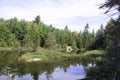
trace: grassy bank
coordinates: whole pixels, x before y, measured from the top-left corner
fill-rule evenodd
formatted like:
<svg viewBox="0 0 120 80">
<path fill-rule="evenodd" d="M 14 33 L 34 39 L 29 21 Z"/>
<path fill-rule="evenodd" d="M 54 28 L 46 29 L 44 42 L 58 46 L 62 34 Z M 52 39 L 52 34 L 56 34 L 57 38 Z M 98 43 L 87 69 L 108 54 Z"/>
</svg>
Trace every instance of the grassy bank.
<svg viewBox="0 0 120 80">
<path fill-rule="evenodd" d="M 102 50 L 90 50 L 92 51 L 87 51 L 81 55 L 82 60 L 85 61 L 87 60 L 92 61 L 98 61 L 96 62 L 104 60 L 105 52 Z"/>
<path fill-rule="evenodd" d="M 35 60 L 36 62 L 37 60 L 40 61 L 38 60 L 43 61 L 53 61 L 67 58 L 73 57 L 77 57 L 78 55 L 77 54 L 69 53 L 64 53 L 57 51 L 49 50 L 41 48 L 39 49 L 35 52 L 30 53 L 30 52 L 27 53 L 23 55 L 22 56 L 20 59 L 21 60 L 30 61 L 34 60 L 33 61 Z"/>
<path fill-rule="evenodd" d="M 19 60 L 22 60 L 30 62 L 33 61 L 51 61 L 60 60 L 64 60 L 70 58 L 84 58 L 91 55 L 102 55 L 103 53 L 103 51 L 97 50 L 87 51 L 84 53 L 77 54 L 75 53 L 64 53 L 57 51 L 49 50 L 41 48 L 40 48 L 35 52 L 30 52 L 32 53 L 29 52 L 23 55 L 22 56 Z"/>
<path fill-rule="evenodd" d="M 10 47 L 0 47 L 0 51 L 7 50 L 12 50 L 14 48 Z"/>
<path fill-rule="evenodd" d="M 25 51 L 23 50 L 30 51 L 33 49 L 31 47 L 27 48 L 23 47 L 0 47 L 0 51 L 7 51 L 18 50 L 22 50 Z"/>
</svg>

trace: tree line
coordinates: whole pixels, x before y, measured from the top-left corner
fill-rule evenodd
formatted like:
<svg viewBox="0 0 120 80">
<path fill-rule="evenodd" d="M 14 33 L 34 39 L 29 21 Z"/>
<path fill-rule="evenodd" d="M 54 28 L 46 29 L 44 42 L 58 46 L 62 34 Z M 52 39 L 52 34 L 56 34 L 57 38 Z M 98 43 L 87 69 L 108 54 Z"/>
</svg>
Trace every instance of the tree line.
<svg viewBox="0 0 120 80">
<path fill-rule="evenodd" d="M 24 20 L 18 20 L 17 18 L 7 19 L 9 20 L 0 19 L 0 47 L 31 47 L 35 49 L 38 47 L 43 47 L 48 49 L 52 49 L 59 48 L 63 49 L 67 46 L 71 46 L 76 49 L 77 48 L 81 49 L 82 48 L 89 48 L 93 42 L 95 37 L 95 34 L 93 30 L 93 33 L 90 33 L 89 30 L 89 24 L 86 24 L 85 28 L 84 29 L 82 33 L 81 30 L 78 34 L 78 32 L 71 32 L 68 28 L 68 26 L 65 26 L 65 28 L 61 30 L 59 29 L 54 28 L 52 25 L 47 25 L 42 22 L 40 18 L 40 16 L 37 16 L 34 21 L 29 22 Z"/>
<path fill-rule="evenodd" d="M 47 25 L 41 21 L 41 20 L 40 16 L 36 16 L 35 20 L 31 21 L 19 20 L 15 17 L 16 18 L 7 19 L 9 20 L 0 19 L 0 47 L 26 47 L 26 48 L 30 47 L 34 49 L 35 51 L 38 47 L 42 47 L 47 49 L 51 49 L 65 51 L 66 47 L 67 46 L 71 46 L 75 49 L 87 49 L 89 50 L 94 49 L 98 49 L 102 50 L 111 48 L 110 44 L 111 46 L 116 45 L 114 47 L 115 49 L 119 50 L 119 48 L 115 48 L 119 46 L 119 39 L 117 39 L 116 38 L 115 36 L 118 35 L 118 37 L 119 38 L 118 31 L 113 31 L 115 30 L 119 30 L 119 27 L 116 26 L 117 25 L 119 25 L 119 22 L 113 19 L 110 20 L 107 24 L 104 30 L 103 26 L 102 24 L 100 28 L 95 34 L 94 29 L 91 33 L 89 30 L 89 24 L 87 24 L 84 26 L 84 30 L 79 32 L 73 32 L 68 29 L 68 25 L 67 27 L 66 25 L 64 29 L 58 29 L 54 27 L 51 25 Z M 112 43 L 112 39 L 115 39 L 114 41 Z M 115 42 L 117 43 L 114 43 Z"/>
</svg>

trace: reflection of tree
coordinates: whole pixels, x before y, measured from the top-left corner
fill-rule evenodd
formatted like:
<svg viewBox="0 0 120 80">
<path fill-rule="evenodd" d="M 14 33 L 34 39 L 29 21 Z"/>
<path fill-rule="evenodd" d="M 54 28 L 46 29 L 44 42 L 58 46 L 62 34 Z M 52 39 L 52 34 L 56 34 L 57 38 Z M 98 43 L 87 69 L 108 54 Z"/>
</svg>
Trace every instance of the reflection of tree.
<svg viewBox="0 0 120 80">
<path fill-rule="evenodd" d="M 78 58 L 69 58 L 63 61 L 64 60 L 49 62 L 32 62 L 28 63 L 23 61 L 21 62 L 15 61 L 17 60 L 15 55 L 17 53 L 13 52 L 4 52 L 6 53 L 2 52 L 5 54 L 1 54 L 0 59 L 0 66 L 1 64 L 0 69 L 1 72 L 2 70 L 5 66 L 9 66 L 10 68 L 15 69 L 17 68 L 17 72 L 16 70 L 14 75 L 13 72 L 10 74 L 11 76 L 9 80 L 11 80 L 15 79 L 15 76 L 18 75 L 20 77 L 24 76 L 26 74 L 31 74 L 31 77 L 32 75 L 34 80 L 39 80 L 38 77 L 39 79 L 39 75 L 44 73 L 45 72 L 46 72 L 46 76 L 47 80 L 50 80 L 52 77 L 53 79 L 52 74 L 54 72 L 55 68 L 59 67 L 63 69 L 64 71 L 68 71 L 67 70 L 70 66 L 71 65 L 77 65 L 75 64 L 80 62 L 80 59 Z M 20 56 L 20 55 L 22 52 L 21 53 L 16 56 Z M 14 53 L 15 53 L 15 54 L 11 54 Z M 1 74 L 3 74 L 2 72 Z"/>
<path fill-rule="evenodd" d="M 16 55 L 15 57 L 16 53 L 13 52 L 15 51 L 0 51 L 0 70 L 1 70 L 6 66 L 14 65 L 12 64 L 16 62 Z"/>
<path fill-rule="evenodd" d="M 14 51 L 0 51 L 0 56 L 1 54 L 0 59 L 0 71 L 1 75 L 5 75 L 8 76 L 9 80 L 14 80 L 15 77 L 18 73 L 18 68 L 17 70 L 18 64 L 17 66 L 18 60 L 17 62 L 19 55 L 20 57 L 20 54 L 24 53 L 21 51 L 16 51 L 12 50 Z"/>
<path fill-rule="evenodd" d="M 64 72 L 66 72 L 70 65 L 69 66 L 69 61 L 68 63 L 64 62 L 62 63 L 61 63 L 60 67 L 63 68 Z"/>
<path fill-rule="evenodd" d="M 46 76 L 47 80 L 50 80 L 50 78 L 54 78 L 52 76 L 52 74 L 56 66 L 56 63 L 48 63 L 50 64 L 47 63 L 45 64 L 46 68 Z"/>
<path fill-rule="evenodd" d="M 6 67 L 2 69 L 4 70 L 1 71 L 2 76 L 3 75 L 9 76 L 8 77 L 9 80 L 14 80 L 15 75 L 17 74 L 16 71 L 18 69 L 15 69 L 10 67 Z"/>
<path fill-rule="evenodd" d="M 33 75 L 34 80 L 38 80 L 39 74 L 40 73 L 39 68 L 39 64 L 33 63 L 32 65 L 31 63 L 30 69 L 31 67 L 30 71 L 31 69 L 31 75 Z M 33 66 L 34 66 L 34 67 L 33 68 Z"/>
<path fill-rule="evenodd" d="M 50 80 L 50 78 L 53 78 L 51 73 L 46 72 L 46 76 L 47 80 Z"/>
<path fill-rule="evenodd" d="M 107 55 L 106 53 L 107 57 L 104 58 L 106 59 L 102 61 L 98 61 L 97 60 L 96 65 L 95 67 L 91 67 L 88 69 L 87 70 L 87 77 L 91 79 L 98 80 L 119 80 L 120 78 L 120 61 L 119 63 L 120 56 L 118 55 L 117 57 L 117 54 L 114 54 L 110 55 L 110 53 L 108 57 L 108 53 Z"/>
<path fill-rule="evenodd" d="M 67 70 L 70 66 L 70 65 L 74 64 L 72 65 L 77 65 L 75 64 L 79 62 L 79 58 L 78 60 L 74 59 L 76 60 L 72 59 L 70 60 L 55 62 L 43 62 L 37 63 L 39 62 L 27 63 L 23 63 L 19 64 L 19 73 L 23 73 L 22 74 L 21 76 L 27 74 L 25 73 L 30 74 L 33 76 L 34 80 L 38 80 L 38 77 L 39 75 L 45 73 L 43 72 L 47 72 L 44 74 L 46 75 L 46 79 L 49 80 L 53 78 L 52 73 L 54 72 L 55 68 L 59 67 L 65 69 L 63 70 Z"/>
<path fill-rule="evenodd" d="M 36 73 L 32 74 L 34 79 L 34 80 L 38 80 L 39 73 Z"/>
</svg>

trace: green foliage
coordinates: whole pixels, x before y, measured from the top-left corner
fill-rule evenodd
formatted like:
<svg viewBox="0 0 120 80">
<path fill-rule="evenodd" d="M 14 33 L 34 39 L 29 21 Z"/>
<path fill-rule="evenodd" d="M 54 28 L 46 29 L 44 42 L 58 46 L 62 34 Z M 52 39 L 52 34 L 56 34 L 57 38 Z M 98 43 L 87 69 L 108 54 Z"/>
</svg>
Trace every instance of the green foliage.
<svg viewBox="0 0 120 80">
<path fill-rule="evenodd" d="M 83 45 L 82 34 L 80 31 L 76 39 L 76 44 L 79 49 L 83 48 Z"/>
<path fill-rule="evenodd" d="M 56 43 L 56 40 L 54 34 L 50 31 L 47 33 L 47 37 L 45 41 L 45 48 L 49 49 L 53 49 Z"/>
<path fill-rule="evenodd" d="M 106 47 L 105 48 L 106 53 L 103 55 L 101 55 L 101 57 L 96 58 L 96 66 L 94 67 L 89 68 L 87 71 L 87 77 L 91 79 L 98 80 L 118 80 L 120 79 L 119 75 L 120 77 L 119 73 L 120 75 L 120 67 L 119 69 L 120 62 L 119 64 L 120 60 L 120 35 L 119 33 L 120 29 L 120 22 L 117 20 L 115 20 L 111 19 L 107 24 L 105 29 L 104 32 L 104 34 L 101 33 L 103 33 L 102 30 L 103 32 L 102 28 L 100 31 L 99 29 L 99 34 L 95 37 L 98 38 L 97 41 L 100 42 L 103 40 L 105 41 L 103 44 L 103 41 L 100 45 L 99 43 L 98 46 L 103 46 L 105 42 Z M 95 54 L 92 56 L 96 56 Z M 104 36 L 106 37 L 103 37 Z M 104 65 L 101 65 L 102 64 Z"/>
<path fill-rule="evenodd" d="M 34 22 L 38 24 L 39 25 L 41 21 L 41 19 L 39 15 L 37 16 L 36 17 Z"/>
<path fill-rule="evenodd" d="M 41 24 L 38 28 L 40 39 L 41 39 L 40 44 L 41 47 L 44 47 L 45 43 L 46 36 L 48 32 L 48 26 L 43 23 L 41 23 Z"/>
<path fill-rule="evenodd" d="M 68 45 L 67 44 L 63 44 L 64 45 L 61 45 L 62 50 L 60 51 L 65 52 L 66 52 L 66 48 Z"/>
<path fill-rule="evenodd" d="M 103 28 L 103 26 L 102 24 L 99 30 L 98 28 L 98 30 L 95 37 L 94 43 L 92 44 L 92 48 L 95 49 L 99 49 L 104 50 L 106 46 L 105 39 L 105 32 Z"/>
<path fill-rule="evenodd" d="M 110 11 L 111 9 L 115 9 L 119 11 L 117 12 L 120 12 L 120 1 L 118 0 L 106 0 L 106 2 L 99 7 L 102 8 L 108 8 L 108 9 L 105 13 L 111 12 Z"/>
<path fill-rule="evenodd" d="M 115 20 L 111 19 L 109 23 L 108 21 L 108 25 L 107 23 L 105 31 L 106 33 L 106 41 L 107 47 L 106 48 L 109 52 L 113 52 L 117 53 L 120 52 L 120 33 L 119 35 L 120 27 L 120 22 Z"/>
<path fill-rule="evenodd" d="M 54 28 L 52 25 L 47 25 L 42 22 L 41 23 L 40 16 L 37 16 L 33 22 L 28 22 L 24 20 L 20 20 L 20 21 L 16 18 L 11 19 L 7 20 L 5 20 L 1 19 L 0 22 L 3 28 L 3 25 L 5 28 L 3 32 L 1 32 L 1 34 L 5 34 L 7 35 L 4 35 L 5 36 L 3 37 L 8 38 L 8 37 L 7 33 L 8 34 L 12 34 L 9 37 L 11 37 L 11 38 L 7 40 L 3 38 L 2 39 L 4 40 L 1 40 L 1 48 L 2 46 L 3 45 L 12 47 L 11 46 L 11 45 L 15 45 L 21 47 L 32 47 L 34 51 L 35 49 L 36 51 L 37 47 L 44 47 L 48 49 L 52 49 L 56 50 L 61 49 L 58 51 L 66 51 L 66 47 L 69 46 L 70 46 L 74 49 L 89 48 L 93 41 L 94 40 L 92 36 L 92 32 L 91 34 L 88 30 L 89 28 L 89 24 L 86 24 L 85 28 L 83 32 L 80 31 L 80 33 L 76 32 L 71 32 L 68 28 L 68 26 L 64 26 L 66 27 L 62 30 Z M 0 35 L 2 36 L 4 36 L 2 35 Z M 62 49 L 64 50 L 61 50 Z"/>
<path fill-rule="evenodd" d="M 22 56 L 20 59 L 20 60 L 24 60 L 28 61 L 38 58 L 36 59 L 40 59 L 40 61 L 44 62 L 45 61 L 49 62 L 50 61 L 61 60 L 59 61 L 69 58 L 73 59 L 71 58 L 75 58 L 80 57 L 78 58 L 82 57 L 78 54 L 69 54 L 68 52 L 68 54 L 64 52 L 64 53 L 53 50 L 50 50 L 42 48 L 38 48 L 36 52 L 33 52 L 33 55 L 32 53 L 28 53 L 23 55 Z"/>
<path fill-rule="evenodd" d="M 83 35 L 79 34 L 80 38 L 81 36 L 82 41 L 78 43 L 81 43 L 81 47 L 87 49 L 89 49 L 94 41 L 94 33 L 90 33 L 89 30 L 89 24 L 86 24 L 86 25 L 82 34 Z"/>
<path fill-rule="evenodd" d="M 102 29 L 97 32 L 96 41 L 96 43 L 100 43 L 96 46 L 100 47 L 104 47 L 103 46 L 104 43 L 105 45 L 106 54 L 103 56 L 101 57 L 105 59 L 102 61 L 98 61 L 96 62 L 96 66 L 94 67 L 89 68 L 87 71 L 87 77 L 93 80 L 119 80 L 120 78 L 120 66 L 119 68 L 120 64 L 120 31 L 119 33 L 120 29 L 120 15 L 117 20 L 111 19 L 107 24 L 104 31 Z M 108 8 L 108 10 L 104 13 L 107 13 L 112 9 L 114 8 L 118 10 L 119 14 L 120 12 L 120 0 L 106 0 L 106 2 L 101 6 L 99 7 L 102 8 Z M 100 60 L 100 58 L 97 59 Z M 101 65 L 102 64 L 104 65 Z"/>
<path fill-rule="evenodd" d="M 84 46 L 82 47 L 87 48 L 89 45 L 88 41 L 89 39 L 89 33 L 88 28 L 89 30 L 89 26 L 90 25 L 86 24 L 83 34 L 83 42 Z"/>
<path fill-rule="evenodd" d="M 38 26 L 35 24 L 34 24 L 29 28 L 28 33 L 28 37 L 29 35 L 28 39 L 29 39 L 31 43 L 30 46 L 32 43 L 32 45 L 34 52 L 37 48 L 38 46 L 39 48 L 40 43 L 40 39 L 38 30 Z"/>
<path fill-rule="evenodd" d="M 24 45 L 23 41 L 27 32 L 27 28 L 26 23 L 25 21 L 20 21 L 19 23 L 18 21 L 14 29 L 14 33 L 16 38 L 20 41 L 21 45 L 21 46 L 25 46 Z"/>
<path fill-rule="evenodd" d="M 5 28 L 7 27 L 1 23 L 0 24 L 0 45 L 1 47 L 5 47 L 12 46 L 10 47 L 16 46 L 20 45 L 19 44 L 16 40 L 14 35 L 11 33 L 10 33 L 9 29 Z"/>
</svg>

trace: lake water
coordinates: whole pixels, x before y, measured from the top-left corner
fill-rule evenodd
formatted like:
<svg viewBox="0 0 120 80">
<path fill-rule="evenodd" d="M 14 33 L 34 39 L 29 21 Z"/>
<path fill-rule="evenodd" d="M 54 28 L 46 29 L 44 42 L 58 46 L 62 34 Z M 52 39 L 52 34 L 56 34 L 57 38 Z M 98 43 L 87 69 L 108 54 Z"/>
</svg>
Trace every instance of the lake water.
<svg viewBox="0 0 120 80">
<path fill-rule="evenodd" d="M 69 60 L 57 62 L 32 62 L 26 63 L 22 61 L 20 62 L 18 62 L 18 56 L 20 56 L 25 53 L 21 51 L 12 51 L 14 52 L 8 51 L 1 51 L 0 54 L 0 80 L 75 80 L 82 79 L 86 77 L 86 72 L 85 70 L 93 65 L 83 62 L 85 63 L 83 65 L 82 62 L 78 59 Z"/>
</svg>

